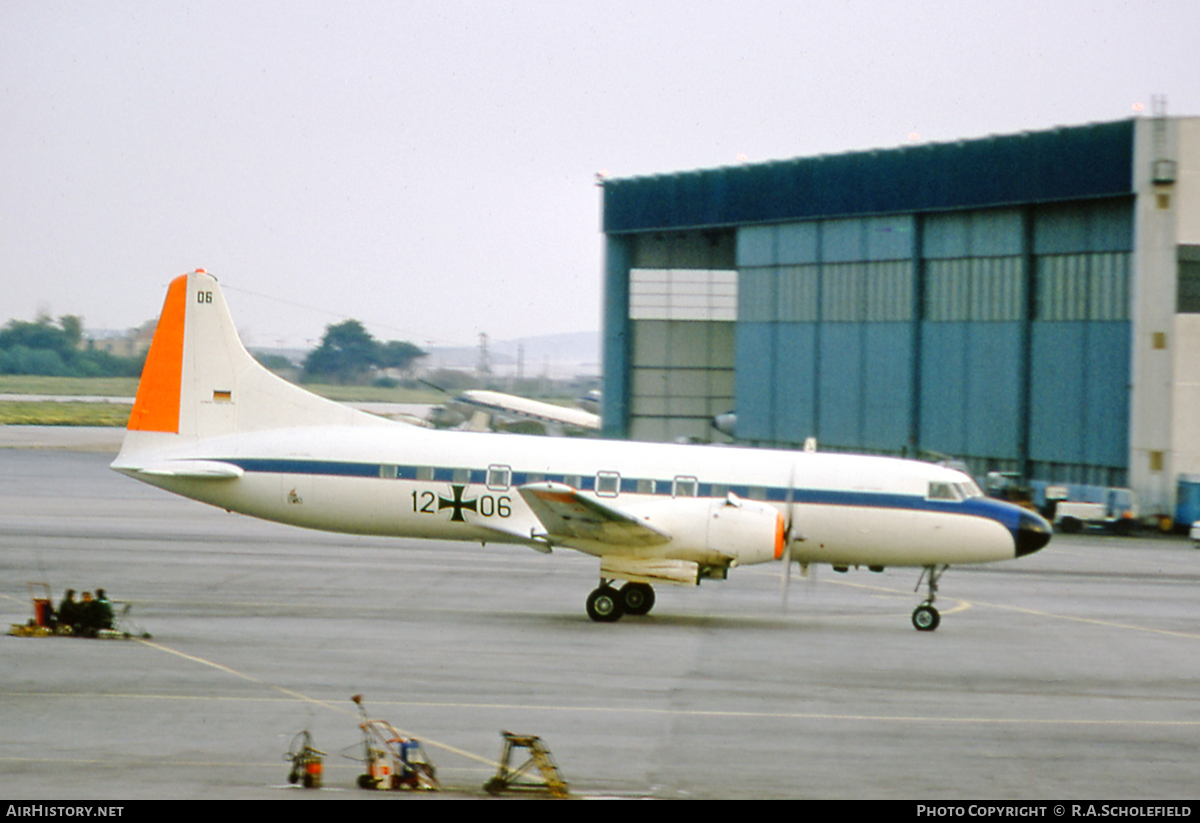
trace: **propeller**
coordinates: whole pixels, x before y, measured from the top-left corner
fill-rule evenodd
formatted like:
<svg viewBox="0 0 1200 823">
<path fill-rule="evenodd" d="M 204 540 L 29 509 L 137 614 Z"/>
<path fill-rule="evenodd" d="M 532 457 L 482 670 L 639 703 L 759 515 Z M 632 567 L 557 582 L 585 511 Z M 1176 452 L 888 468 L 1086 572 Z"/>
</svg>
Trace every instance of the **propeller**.
<svg viewBox="0 0 1200 823">
<path fill-rule="evenodd" d="M 784 534 L 784 549 L 782 558 L 783 566 L 781 573 L 781 611 L 787 613 L 788 593 L 790 585 L 790 573 L 792 558 L 792 544 L 794 521 L 794 505 L 795 467 L 793 462 L 791 468 L 786 503 L 786 514 Z"/>
</svg>

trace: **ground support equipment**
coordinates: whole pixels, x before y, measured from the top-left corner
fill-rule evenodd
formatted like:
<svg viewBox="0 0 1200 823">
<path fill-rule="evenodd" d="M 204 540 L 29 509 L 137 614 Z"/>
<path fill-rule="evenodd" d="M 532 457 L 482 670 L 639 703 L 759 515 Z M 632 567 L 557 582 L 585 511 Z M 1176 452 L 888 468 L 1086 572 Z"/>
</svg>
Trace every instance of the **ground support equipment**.
<svg viewBox="0 0 1200 823">
<path fill-rule="evenodd" d="M 540 737 L 516 735 L 502 730 L 504 746 L 497 775 L 485 784 L 484 788 L 489 794 L 498 795 L 507 791 L 538 792 L 547 793 L 554 797 L 565 798 L 569 796 L 569 788 L 554 762 L 550 752 Z M 515 748 L 525 748 L 531 753 L 529 759 L 517 769 L 509 768 Z M 544 782 L 522 782 L 522 778 L 535 764 L 540 771 Z"/>
</svg>

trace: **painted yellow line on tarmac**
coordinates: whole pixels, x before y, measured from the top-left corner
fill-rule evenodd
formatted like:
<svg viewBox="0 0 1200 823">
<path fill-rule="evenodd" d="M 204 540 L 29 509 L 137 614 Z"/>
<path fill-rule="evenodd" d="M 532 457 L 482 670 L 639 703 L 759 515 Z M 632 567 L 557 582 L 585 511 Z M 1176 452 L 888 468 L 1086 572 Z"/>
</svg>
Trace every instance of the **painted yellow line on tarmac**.
<svg viewBox="0 0 1200 823">
<path fill-rule="evenodd" d="M 1118 718 L 1040 718 L 904 715 L 785 711 L 698 710 L 635 707 L 519 704 L 424 701 L 375 701 L 380 706 L 400 708 L 449 709 L 470 710 L 581 713 L 679 717 L 786 720 L 807 721 L 819 720 L 852 722 L 923 723 L 998 725 L 1129 727 L 1163 727 L 1200 728 L 1200 720 L 1157 720 Z M 282 698 L 236 697 L 213 697 L 128 693 L 100 693 L 87 695 L 87 699 L 156 700 L 201 700 L 263 702 L 293 702 Z M 52 698 L 79 698 L 79 694 L 50 694 L 42 692 L 8 693 L 9 697 Z M 449 747 L 441 747 L 493 766 L 495 762 Z M 423 744 L 439 745 L 418 736 Z"/>
<path fill-rule="evenodd" d="M 1058 614 L 1041 610 L 1003 604 L 979 603 L 983 606 L 1043 617 L 1094 625 L 1175 637 L 1179 637 L 1191 639 L 1200 639 L 1200 633 L 1155 628 L 1114 621 Z"/>
<path fill-rule="evenodd" d="M 356 716 L 358 714 L 340 705 L 310 697 L 294 690 L 272 684 L 221 664 L 144 639 L 137 640 L 145 646 L 221 671 L 249 682 L 281 693 L 294 700 L 303 702 L 346 715 Z M 493 766 L 499 766 L 498 761 L 487 759 L 453 746 L 436 741 L 401 728 L 396 728 L 400 734 L 420 740 L 423 745 L 428 745 L 473 760 Z"/>
<path fill-rule="evenodd" d="M 1190 639 L 1200 639 L 1200 633 L 1156 628 L 1115 621 L 1066 615 L 1024 607 L 980 601 L 968 601 L 955 598 L 947 598 L 957 600 L 959 605 L 942 613 L 947 614 L 963 611 L 971 607 L 972 603 L 976 605 L 1042 617 L 1087 624 Z M 897 596 L 908 595 L 912 593 L 885 587 L 840 580 L 831 580 L 832 584 L 868 590 Z"/>
</svg>

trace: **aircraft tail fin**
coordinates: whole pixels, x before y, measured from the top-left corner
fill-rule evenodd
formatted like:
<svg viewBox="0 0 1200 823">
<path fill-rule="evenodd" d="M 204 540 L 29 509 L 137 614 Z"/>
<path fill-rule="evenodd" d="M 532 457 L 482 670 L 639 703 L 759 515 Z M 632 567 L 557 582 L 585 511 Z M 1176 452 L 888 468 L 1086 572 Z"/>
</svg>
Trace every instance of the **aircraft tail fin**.
<svg viewBox="0 0 1200 823">
<path fill-rule="evenodd" d="M 242 345 L 216 278 L 199 269 L 171 282 L 141 377 L 126 436 L 127 447 L 132 439 L 160 441 L 169 434 L 179 438 L 208 438 L 260 430 L 301 426 L 348 425 L 383 421 L 312 394 L 277 377 L 258 363 Z"/>
</svg>

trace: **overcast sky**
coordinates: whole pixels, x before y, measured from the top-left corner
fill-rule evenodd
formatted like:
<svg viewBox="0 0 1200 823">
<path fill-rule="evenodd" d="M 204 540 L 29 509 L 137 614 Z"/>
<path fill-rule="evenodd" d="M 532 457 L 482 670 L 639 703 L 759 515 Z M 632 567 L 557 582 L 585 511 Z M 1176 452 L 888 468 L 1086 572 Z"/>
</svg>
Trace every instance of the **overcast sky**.
<svg viewBox="0 0 1200 823">
<path fill-rule="evenodd" d="M 936 142 L 1130 117 L 1155 94 L 1166 94 L 1171 115 L 1200 115 L 1200 4 L 1193 0 L 1118 2 L 720 2 L 228 2 L 0 0 L 0 320 L 78 313 L 89 328 L 128 328 L 156 315 L 171 277 L 201 267 L 218 276 L 247 343 L 263 346 L 317 342 L 326 324 L 354 316 L 380 338 L 473 345 L 482 331 L 497 339 L 600 328 L 602 245 L 598 172 L 624 177 L 931 141 Z"/>
</svg>

